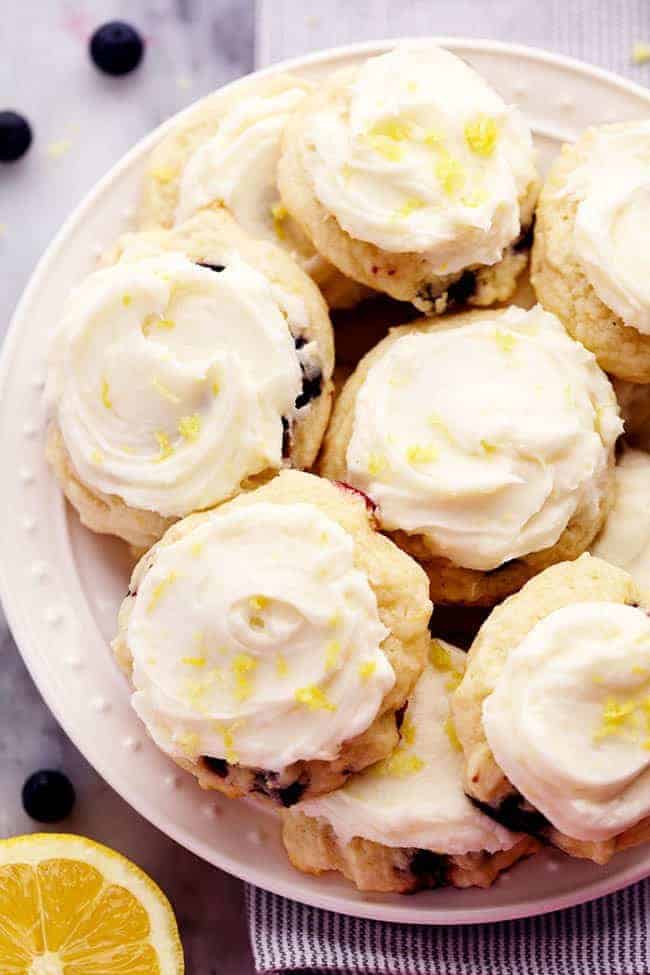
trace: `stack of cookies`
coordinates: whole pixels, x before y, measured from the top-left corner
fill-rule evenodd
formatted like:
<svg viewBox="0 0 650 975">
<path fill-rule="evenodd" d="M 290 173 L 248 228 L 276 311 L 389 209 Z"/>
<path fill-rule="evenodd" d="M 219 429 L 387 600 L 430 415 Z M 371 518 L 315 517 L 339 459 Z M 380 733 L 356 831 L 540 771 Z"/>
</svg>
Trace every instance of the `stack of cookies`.
<svg viewBox="0 0 650 975">
<path fill-rule="evenodd" d="M 286 74 L 251 80 L 200 102 L 161 138 L 146 167 L 137 230 L 122 237 L 69 297 L 50 354 L 48 459 L 68 500 L 90 530 L 123 538 L 137 559 L 112 648 L 131 685 L 133 707 L 157 745 L 201 784 L 234 799 L 256 795 L 281 810 L 286 851 L 297 868 L 314 874 L 337 869 L 363 890 L 407 892 L 444 885 L 489 886 L 502 871 L 548 844 L 603 864 L 619 850 L 650 839 L 650 605 L 650 457 L 639 448 L 650 424 L 650 273 L 650 121 L 595 128 L 561 153 L 541 190 L 532 139 L 524 119 L 461 59 L 431 44 L 403 45 L 314 85 Z M 522 283 L 531 250 L 532 303 Z"/>
</svg>

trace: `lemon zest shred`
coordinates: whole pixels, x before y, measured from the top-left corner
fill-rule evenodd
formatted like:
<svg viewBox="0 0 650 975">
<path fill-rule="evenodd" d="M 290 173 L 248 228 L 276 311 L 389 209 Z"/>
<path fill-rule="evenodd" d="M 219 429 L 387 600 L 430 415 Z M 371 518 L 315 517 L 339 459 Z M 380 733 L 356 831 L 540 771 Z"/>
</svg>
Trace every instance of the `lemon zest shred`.
<svg viewBox="0 0 650 975">
<path fill-rule="evenodd" d="M 162 580 L 153 587 L 150 599 L 147 608 L 147 612 L 151 613 L 164 595 L 169 587 L 177 580 L 178 576 L 175 570 L 171 570 Z"/>
<path fill-rule="evenodd" d="M 288 675 L 289 667 L 288 663 L 286 659 L 283 654 L 278 654 L 276 658 L 276 673 L 278 677 L 283 678 Z"/>
<path fill-rule="evenodd" d="M 332 670 L 336 665 L 340 656 L 341 650 L 340 640 L 334 639 L 329 641 L 325 649 L 325 666 L 326 670 Z"/>
<path fill-rule="evenodd" d="M 496 147 L 499 132 L 496 120 L 490 116 L 480 114 L 465 124 L 464 131 L 465 139 L 470 149 L 479 156 L 487 158 L 493 154 Z"/>
<path fill-rule="evenodd" d="M 113 406 L 110 394 L 110 390 L 108 382 L 104 377 L 101 383 L 101 399 L 103 404 L 106 409 L 111 410 Z"/>
<path fill-rule="evenodd" d="M 314 711 L 319 710 L 336 711 L 336 705 L 331 703 L 324 692 L 315 685 L 311 685 L 300 688 L 296 690 L 294 696 L 297 702 L 304 705 L 310 710 Z"/>
<path fill-rule="evenodd" d="M 365 661 L 359 665 L 358 672 L 360 677 L 362 681 L 368 681 L 376 669 L 376 661 Z"/>
<path fill-rule="evenodd" d="M 407 448 L 406 455 L 407 460 L 411 465 L 424 464 L 438 460 L 439 452 L 432 444 L 428 446 L 424 445 L 414 444 Z"/>
<path fill-rule="evenodd" d="M 157 459 L 160 462 L 172 456 L 174 452 L 174 448 L 171 443 L 167 434 L 163 431 L 156 431 L 154 435 L 158 445 L 160 453 Z"/>
<path fill-rule="evenodd" d="M 184 439 L 190 442 L 196 441 L 200 435 L 201 427 L 201 418 L 198 413 L 193 414 L 181 417 L 178 423 L 178 431 Z"/>
</svg>

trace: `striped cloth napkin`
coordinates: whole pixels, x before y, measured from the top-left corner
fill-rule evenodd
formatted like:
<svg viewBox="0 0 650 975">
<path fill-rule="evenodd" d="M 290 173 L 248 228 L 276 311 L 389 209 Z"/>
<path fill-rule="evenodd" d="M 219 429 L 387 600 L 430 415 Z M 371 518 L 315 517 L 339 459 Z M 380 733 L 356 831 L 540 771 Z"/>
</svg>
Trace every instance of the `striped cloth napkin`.
<svg viewBox="0 0 650 975">
<path fill-rule="evenodd" d="M 650 940 L 647 933 L 650 907 L 650 879 L 617 893 L 567 910 L 532 918 L 494 924 L 451 927 L 396 924 L 350 917 L 305 906 L 248 885 L 245 893 L 254 966 L 259 973 L 307 971 L 399 975 L 589 975 L 647 975 L 650 971 Z"/>
<path fill-rule="evenodd" d="M 593 975 L 650 975 L 650 879 L 625 890 L 569 910 L 533 918 L 495 924 L 452 927 L 426 927 L 369 921 L 312 908 L 248 886 L 246 896 L 250 936 L 256 970 L 261 973 L 308 970 L 390 975 Z M 545 0 L 544 4 L 523 0 L 499 0 L 498 4 L 475 0 L 318 0 L 257 0 L 256 45 L 258 67 L 327 46 L 380 37 L 437 34 L 489 37 L 529 44 L 565 53 L 626 75 L 639 83 L 650 83 L 650 65 L 635 66 L 630 62 L 633 44 L 650 41 L 650 0 Z"/>
</svg>

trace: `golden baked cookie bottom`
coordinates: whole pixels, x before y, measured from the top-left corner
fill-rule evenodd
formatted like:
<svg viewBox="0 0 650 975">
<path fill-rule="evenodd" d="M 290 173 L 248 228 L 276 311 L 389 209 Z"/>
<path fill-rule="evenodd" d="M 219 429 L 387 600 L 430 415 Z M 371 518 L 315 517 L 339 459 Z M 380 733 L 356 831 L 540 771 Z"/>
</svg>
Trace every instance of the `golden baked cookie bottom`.
<svg viewBox="0 0 650 975">
<path fill-rule="evenodd" d="M 445 854 L 423 849 L 402 847 L 390 847 L 357 836 L 347 843 L 341 843 L 327 820 L 307 816 L 299 811 L 290 810 L 283 815 L 283 841 L 291 863 L 302 872 L 317 875 L 330 871 L 338 871 L 351 881 L 362 891 L 375 892 L 414 893 L 421 890 L 449 886 L 461 888 L 491 886 L 499 874 L 521 859 L 535 853 L 539 848 L 539 842 L 530 836 L 524 836 L 510 849 L 491 854 L 486 852 L 474 852 L 461 855 Z"/>
</svg>

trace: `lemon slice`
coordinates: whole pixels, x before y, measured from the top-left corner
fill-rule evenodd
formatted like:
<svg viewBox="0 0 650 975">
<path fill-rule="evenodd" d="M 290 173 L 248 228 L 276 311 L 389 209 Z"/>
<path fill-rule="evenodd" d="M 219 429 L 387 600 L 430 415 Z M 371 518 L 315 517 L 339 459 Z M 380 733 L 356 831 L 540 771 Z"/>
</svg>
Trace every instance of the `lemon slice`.
<svg viewBox="0 0 650 975">
<path fill-rule="evenodd" d="M 183 954 L 173 911 L 164 894 L 146 874 L 125 858 L 104 846 L 79 836 L 52 834 L 34 834 L 0 841 L 0 970 L 3 975 L 182 975 L 184 968 Z"/>
</svg>

